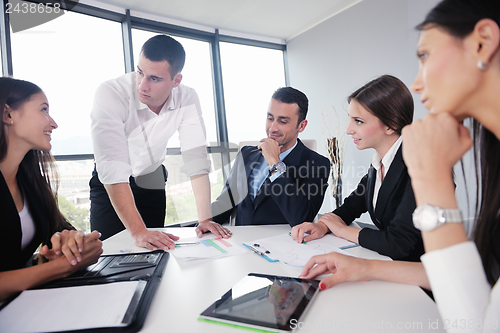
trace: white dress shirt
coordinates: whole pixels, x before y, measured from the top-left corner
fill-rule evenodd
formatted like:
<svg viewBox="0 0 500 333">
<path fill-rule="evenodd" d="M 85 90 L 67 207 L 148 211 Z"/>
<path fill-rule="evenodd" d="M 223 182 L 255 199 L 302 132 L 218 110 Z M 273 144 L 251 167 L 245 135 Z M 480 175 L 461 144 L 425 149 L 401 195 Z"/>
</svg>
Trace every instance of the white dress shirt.
<svg viewBox="0 0 500 333">
<path fill-rule="evenodd" d="M 377 175 L 374 188 L 373 203 L 374 209 L 376 206 L 378 195 L 382 182 L 382 180 L 386 175 L 402 142 L 402 136 L 400 136 L 385 155 L 382 159 L 379 154 L 375 150 L 372 161 L 372 165 L 375 169 Z M 381 171 L 381 164 L 385 165 L 384 166 L 384 174 L 382 178 Z"/>
<path fill-rule="evenodd" d="M 483 266 L 476 245 L 469 240 L 443 249 L 432 251 L 423 255 L 421 259 L 427 273 L 436 302 L 442 318 L 441 323 L 448 332 L 500 332 L 500 284 L 498 280 L 492 289 L 487 281 Z"/>
<path fill-rule="evenodd" d="M 174 133 L 178 130 L 181 150 L 185 164 L 182 169 L 189 177 L 201 174 L 207 174 L 210 170 L 210 162 L 207 158 L 206 147 L 206 133 L 198 97 L 194 89 L 181 85 L 173 89 L 170 96 L 159 113 L 154 113 L 144 104 L 139 101 L 136 86 L 136 73 L 132 72 L 105 82 L 100 85 L 96 92 L 91 117 L 91 130 L 97 171 L 100 181 L 105 184 L 127 183 L 131 175 L 135 177 L 153 172 L 161 165 L 165 158 L 167 142 Z"/>
</svg>

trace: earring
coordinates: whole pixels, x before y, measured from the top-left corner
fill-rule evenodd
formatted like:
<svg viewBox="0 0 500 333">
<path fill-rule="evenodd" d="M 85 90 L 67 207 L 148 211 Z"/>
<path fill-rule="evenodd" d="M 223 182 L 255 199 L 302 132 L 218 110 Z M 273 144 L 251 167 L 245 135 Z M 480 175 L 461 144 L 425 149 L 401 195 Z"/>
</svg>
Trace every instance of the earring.
<svg viewBox="0 0 500 333">
<path fill-rule="evenodd" d="M 478 59 L 477 65 L 478 69 L 483 70 L 483 71 L 488 69 L 490 64 L 488 61 L 485 65 L 481 59 L 479 61 Z"/>
</svg>

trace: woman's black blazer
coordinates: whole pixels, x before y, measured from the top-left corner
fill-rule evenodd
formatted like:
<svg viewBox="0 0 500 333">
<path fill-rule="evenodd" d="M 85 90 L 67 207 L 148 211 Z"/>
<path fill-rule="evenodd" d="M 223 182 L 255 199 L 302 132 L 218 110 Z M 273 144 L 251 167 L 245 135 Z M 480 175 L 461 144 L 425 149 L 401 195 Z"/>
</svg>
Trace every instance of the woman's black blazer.
<svg viewBox="0 0 500 333">
<path fill-rule="evenodd" d="M 398 150 L 379 190 L 376 207 L 373 207 L 373 195 L 376 177 L 376 171 L 371 164 L 368 172 L 361 180 L 356 190 L 351 193 L 345 200 L 342 206 L 332 212 L 338 215 L 348 225 L 365 212 L 369 212 L 372 221 L 379 230 L 364 228 L 359 232 L 359 245 L 390 257 L 395 260 L 420 261 L 420 257 L 424 252 L 421 232 L 413 226 L 412 214 L 416 207 L 415 199 L 407 169 L 402 157 L 402 145 Z"/>
<path fill-rule="evenodd" d="M 21 243 L 22 233 L 19 214 L 17 210 L 13 199 L 2 173 L 0 171 L 0 225 L 2 229 L 0 233 L 0 253 L 4 254 L 0 261 L 0 271 L 5 271 L 19 269 L 25 267 L 35 251 L 49 232 L 49 224 L 54 222 L 49 216 L 47 211 L 39 198 L 40 193 L 37 193 L 32 184 L 26 181 L 19 170 L 17 177 L 19 186 L 28 204 L 29 209 L 34 222 L 36 230 L 34 238 L 24 250 L 21 250 Z M 68 222 L 68 229 L 73 228 Z"/>
</svg>

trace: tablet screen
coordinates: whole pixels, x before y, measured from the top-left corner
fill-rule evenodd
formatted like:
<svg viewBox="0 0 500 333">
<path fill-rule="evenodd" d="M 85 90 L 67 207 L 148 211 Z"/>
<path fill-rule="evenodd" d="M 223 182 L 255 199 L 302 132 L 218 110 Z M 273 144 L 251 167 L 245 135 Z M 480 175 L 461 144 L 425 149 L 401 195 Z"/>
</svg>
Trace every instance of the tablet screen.
<svg viewBox="0 0 500 333">
<path fill-rule="evenodd" d="M 270 329 L 274 331 L 291 331 L 294 324 L 298 322 L 313 298 L 317 293 L 319 281 L 252 273 L 245 277 L 230 290 L 201 314 L 202 318 L 250 327 Z"/>
</svg>

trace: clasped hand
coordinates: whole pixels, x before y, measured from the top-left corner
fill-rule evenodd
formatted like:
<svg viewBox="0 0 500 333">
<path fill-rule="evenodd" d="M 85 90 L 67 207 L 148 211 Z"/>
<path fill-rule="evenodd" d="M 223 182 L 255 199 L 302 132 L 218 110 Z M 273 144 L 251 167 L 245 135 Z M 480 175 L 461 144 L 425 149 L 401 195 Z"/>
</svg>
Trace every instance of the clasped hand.
<svg viewBox="0 0 500 333">
<path fill-rule="evenodd" d="M 101 248 L 101 254 L 102 252 L 102 243 L 98 238 L 102 235 L 97 231 L 87 234 L 80 230 L 62 230 L 64 231 L 54 233 L 51 239 L 52 247 L 50 250 L 47 244 L 40 249 L 40 254 L 50 261 L 65 256 L 67 260 L 72 266 L 76 265 L 84 260 L 86 250 L 97 248 Z"/>
</svg>

